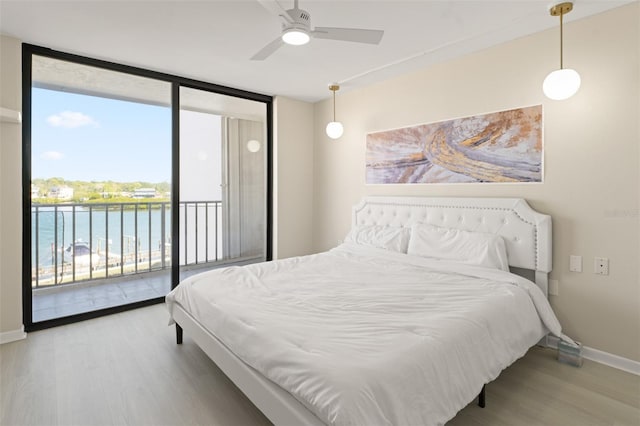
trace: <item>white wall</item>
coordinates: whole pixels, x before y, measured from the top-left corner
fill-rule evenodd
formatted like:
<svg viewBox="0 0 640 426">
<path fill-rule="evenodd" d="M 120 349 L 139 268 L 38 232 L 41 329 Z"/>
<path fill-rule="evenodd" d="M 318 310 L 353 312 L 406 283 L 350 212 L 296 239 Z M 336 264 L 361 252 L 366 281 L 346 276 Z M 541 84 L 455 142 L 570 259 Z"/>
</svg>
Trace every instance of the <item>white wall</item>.
<svg viewBox="0 0 640 426">
<path fill-rule="evenodd" d="M 313 228 L 314 250 L 319 251 L 335 246 L 350 228 L 350 207 L 366 195 L 524 197 L 537 210 L 552 215 L 554 230 L 554 270 L 550 277 L 559 281 L 559 296 L 551 296 L 551 303 L 567 333 L 588 346 L 640 362 L 639 216 L 639 76 L 639 6 L 637 2 L 618 9 L 567 24 L 565 28 L 565 65 L 577 69 L 582 77 L 582 87 L 576 96 L 566 101 L 551 101 L 543 97 L 541 86 L 544 76 L 558 65 L 558 28 L 513 41 L 475 54 L 350 92 L 347 87 L 337 97 L 337 117 L 345 125 L 345 134 L 339 141 L 329 140 L 324 133 L 324 127 L 331 117 L 331 100 L 318 103 L 315 108 L 314 215 Z M 545 171 L 544 184 L 365 185 L 365 135 L 369 132 L 388 129 L 543 103 Z M 593 275 L 594 256 L 609 257 L 610 276 Z M 568 272 L 569 254 L 583 255 L 585 268 L 582 273 Z"/>
<path fill-rule="evenodd" d="M 193 111 L 182 109 L 180 113 L 180 198 L 185 201 L 200 200 L 221 200 L 221 193 L 222 175 L 221 171 L 222 157 L 222 116 L 213 114 Z"/>
<path fill-rule="evenodd" d="M 22 280 L 21 276 L 22 254 L 22 201 L 21 174 L 22 170 L 21 155 L 22 144 L 20 124 L 1 122 L 0 127 L 0 340 L 16 338 L 22 333 Z M 18 40 L 0 35 L 0 107 L 21 112 L 21 45 Z"/>
<path fill-rule="evenodd" d="M 312 253 L 313 189 L 313 148 L 314 108 L 313 104 L 282 97 L 276 97 L 274 104 L 274 219 L 273 239 L 274 259 L 279 259 Z"/>
</svg>

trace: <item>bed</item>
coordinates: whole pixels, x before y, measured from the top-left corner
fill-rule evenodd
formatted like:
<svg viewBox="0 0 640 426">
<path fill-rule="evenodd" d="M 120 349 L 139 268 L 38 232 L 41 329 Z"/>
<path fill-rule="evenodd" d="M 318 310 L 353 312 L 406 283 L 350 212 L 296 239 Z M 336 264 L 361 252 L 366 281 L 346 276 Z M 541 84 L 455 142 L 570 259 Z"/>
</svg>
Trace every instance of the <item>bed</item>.
<svg viewBox="0 0 640 426">
<path fill-rule="evenodd" d="M 183 329 L 275 425 L 370 424 L 443 424 L 483 391 L 484 386 L 550 332 L 562 337 L 560 326 L 546 299 L 548 274 L 551 270 L 551 217 L 535 212 L 523 199 L 475 198 L 367 197 L 352 209 L 352 229 L 344 244 L 320 254 L 206 272 L 186 279 L 167 296 L 167 305 L 181 344 Z M 455 257 L 458 250 L 464 252 L 477 235 L 499 243 L 496 256 L 489 255 L 490 268 L 469 256 L 470 262 L 429 256 L 431 239 L 463 235 L 463 244 L 445 248 Z M 531 281 L 504 270 L 508 269 L 530 277 Z"/>
</svg>

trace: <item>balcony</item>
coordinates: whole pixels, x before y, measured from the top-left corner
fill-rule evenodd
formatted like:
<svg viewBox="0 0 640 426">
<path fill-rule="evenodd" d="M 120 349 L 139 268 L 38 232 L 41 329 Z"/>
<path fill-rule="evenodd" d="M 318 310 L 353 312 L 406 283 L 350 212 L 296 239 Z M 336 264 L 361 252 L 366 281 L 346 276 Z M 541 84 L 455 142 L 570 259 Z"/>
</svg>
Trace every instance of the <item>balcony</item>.
<svg viewBox="0 0 640 426">
<path fill-rule="evenodd" d="M 33 204 L 32 209 L 32 309 L 34 322 L 165 296 L 171 287 L 170 275 L 171 263 L 171 203 L 146 200 L 139 202 L 92 204 Z M 245 263 L 257 256 L 225 256 L 222 226 L 222 201 L 186 201 L 180 203 L 180 256 L 181 278 L 205 268 L 220 266 L 232 262 Z"/>
</svg>

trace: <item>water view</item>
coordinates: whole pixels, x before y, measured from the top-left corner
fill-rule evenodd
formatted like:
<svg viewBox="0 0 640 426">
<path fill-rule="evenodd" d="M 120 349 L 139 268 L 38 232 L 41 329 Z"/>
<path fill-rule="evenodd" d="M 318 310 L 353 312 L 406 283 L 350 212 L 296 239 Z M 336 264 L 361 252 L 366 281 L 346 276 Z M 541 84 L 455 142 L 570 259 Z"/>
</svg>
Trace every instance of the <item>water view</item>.
<svg viewBox="0 0 640 426">
<path fill-rule="evenodd" d="M 52 285 L 167 268 L 171 265 L 171 211 L 169 202 L 156 201 L 100 204 L 35 204 L 32 208 L 32 281 L 34 286 Z M 222 255 L 221 242 L 221 203 L 217 201 L 180 202 L 180 265 L 186 265 L 219 260 Z"/>
<path fill-rule="evenodd" d="M 59 283 L 62 275 L 74 274 L 87 278 L 106 275 L 105 267 L 120 267 L 133 270 L 163 268 L 170 253 L 170 210 L 167 203 L 153 204 L 136 203 L 132 205 L 119 204 L 105 205 L 55 205 L 33 206 L 32 211 L 32 265 L 38 265 L 38 271 L 34 271 L 34 280 L 41 284 L 54 284 L 53 278 L 57 271 Z"/>
</svg>

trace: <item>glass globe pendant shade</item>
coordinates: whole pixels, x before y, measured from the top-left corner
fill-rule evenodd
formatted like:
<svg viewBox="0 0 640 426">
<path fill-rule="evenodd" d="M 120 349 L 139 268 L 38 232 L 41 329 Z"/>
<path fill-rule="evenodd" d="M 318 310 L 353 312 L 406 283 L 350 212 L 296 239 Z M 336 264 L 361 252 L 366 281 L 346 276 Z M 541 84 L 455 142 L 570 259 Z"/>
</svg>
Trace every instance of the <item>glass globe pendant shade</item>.
<svg viewBox="0 0 640 426">
<path fill-rule="evenodd" d="M 327 124 L 326 129 L 326 135 L 333 139 L 337 139 L 341 137 L 343 135 L 344 129 L 342 123 L 336 121 L 332 121 Z"/>
<path fill-rule="evenodd" d="M 310 36 L 304 31 L 295 28 L 285 31 L 282 35 L 282 40 L 286 43 L 291 45 L 295 45 L 297 46 L 307 44 L 310 40 Z"/>
<path fill-rule="evenodd" d="M 546 77 L 543 83 L 543 93 L 549 98 L 555 100 L 564 100 L 569 98 L 575 94 L 579 90 L 581 83 L 580 75 L 574 69 L 560 69 L 552 72 Z"/>
</svg>

